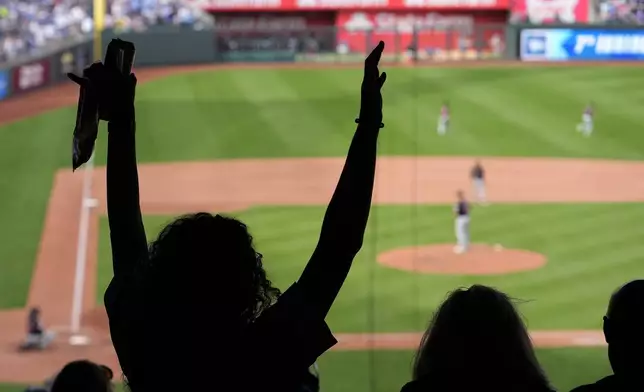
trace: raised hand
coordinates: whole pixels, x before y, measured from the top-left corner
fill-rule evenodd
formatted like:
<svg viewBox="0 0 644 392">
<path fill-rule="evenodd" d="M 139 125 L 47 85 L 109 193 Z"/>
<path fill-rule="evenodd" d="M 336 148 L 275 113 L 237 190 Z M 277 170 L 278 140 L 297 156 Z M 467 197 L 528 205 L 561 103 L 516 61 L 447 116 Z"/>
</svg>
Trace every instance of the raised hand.
<svg viewBox="0 0 644 392">
<path fill-rule="evenodd" d="M 71 73 L 66 74 L 69 79 L 80 86 L 85 88 L 87 92 L 96 100 L 99 110 L 99 116 L 101 120 L 111 121 L 126 116 L 131 116 L 133 112 L 133 107 L 135 91 L 137 81 L 134 74 L 126 75 L 122 75 L 107 68 L 100 62 L 96 62 L 84 70 L 82 77 Z"/>
<path fill-rule="evenodd" d="M 381 89 L 386 80 L 386 72 L 380 73 L 378 66 L 385 45 L 382 40 L 378 44 L 365 60 L 364 67 L 364 74 L 361 89 L 361 104 L 359 117 L 355 122 L 370 126 L 375 126 L 381 128 L 385 126 L 382 122 L 383 117 L 382 110 L 382 100 Z"/>
</svg>

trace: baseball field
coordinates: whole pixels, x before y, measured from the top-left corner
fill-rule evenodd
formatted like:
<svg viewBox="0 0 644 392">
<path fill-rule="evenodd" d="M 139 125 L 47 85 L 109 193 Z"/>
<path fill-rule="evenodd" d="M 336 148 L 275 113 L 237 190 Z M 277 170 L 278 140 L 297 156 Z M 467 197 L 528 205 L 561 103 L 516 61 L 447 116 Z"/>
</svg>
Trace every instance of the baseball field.
<svg viewBox="0 0 644 392">
<path fill-rule="evenodd" d="M 388 69 L 388 80 L 383 90 L 385 126 L 380 139 L 378 174 L 371 217 L 363 248 L 327 320 L 340 343 L 319 361 L 323 391 L 396 391 L 409 379 L 414 348 L 434 309 L 452 288 L 478 283 L 495 286 L 514 296 L 528 324 L 541 361 L 556 388 L 564 391 L 610 372 L 600 329 L 609 294 L 624 282 L 641 276 L 644 251 L 644 135 L 641 129 L 644 92 L 636 87 L 644 75 L 641 66 L 558 66 L 491 64 L 484 66 L 464 66 Z M 361 76 L 360 68 L 286 67 L 213 67 L 140 70 L 137 94 L 137 141 L 142 203 L 149 239 L 176 214 L 201 210 L 229 213 L 248 223 L 272 280 L 283 290 L 298 277 L 314 248 L 324 211 L 338 177 L 355 125 Z M 83 287 L 83 333 L 91 339 L 87 346 L 69 346 L 66 335 L 71 315 L 84 171 L 72 173 L 70 151 L 77 91 L 69 85 L 0 103 L 0 217 L 0 375 L 0 392 L 15 391 L 46 379 L 70 359 L 87 358 L 118 368 L 107 330 L 102 294 L 111 276 L 109 235 L 105 211 L 105 134 L 99 135 L 91 192 L 97 203 L 91 210 Z M 450 251 L 454 238 L 452 204 L 458 188 L 472 194 L 468 175 L 475 158 L 480 158 L 487 171 L 490 206 L 473 207 L 471 228 L 474 247 L 469 254 L 457 256 Z M 26 307 L 41 305 L 45 324 L 60 333 L 56 343 L 44 352 L 24 354 L 16 350 L 24 334 Z M 574 130 L 588 101 L 596 103 L 595 132 L 587 138 Z M 444 99 L 452 106 L 452 127 L 445 137 L 435 134 L 437 112 Z M 221 277 L 212 276 L 213 290 Z"/>
</svg>

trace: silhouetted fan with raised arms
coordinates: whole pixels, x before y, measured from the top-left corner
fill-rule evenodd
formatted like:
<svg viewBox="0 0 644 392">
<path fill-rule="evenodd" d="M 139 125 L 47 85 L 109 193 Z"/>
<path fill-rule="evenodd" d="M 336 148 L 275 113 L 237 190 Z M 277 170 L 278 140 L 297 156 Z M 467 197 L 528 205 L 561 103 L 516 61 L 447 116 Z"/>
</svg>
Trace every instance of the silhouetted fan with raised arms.
<svg viewBox="0 0 644 392">
<path fill-rule="evenodd" d="M 134 77 L 115 77 L 113 99 L 109 104 L 111 117 L 108 125 L 107 198 L 114 276 L 105 294 L 105 301 L 113 343 L 128 384 L 133 391 L 186 391 L 203 389 L 244 391 L 299 390 L 309 368 L 320 355 L 336 343 L 324 320 L 348 273 L 355 256 L 361 248 L 370 209 L 375 175 L 377 142 L 382 123 L 382 104 L 381 89 L 387 77 L 377 69 L 384 46 L 382 41 L 365 61 L 358 123 L 342 173 L 325 215 L 318 243 L 300 278 L 283 295 L 270 283 L 264 270 L 262 256 L 255 248 L 246 226 L 236 219 L 207 213 L 188 214 L 173 221 L 162 230 L 157 239 L 148 246 L 141 215 L 135 145 L 134 93 L 136 82 Z M 306 130 L 306 118 L 301 127 Z"/>
</svg>

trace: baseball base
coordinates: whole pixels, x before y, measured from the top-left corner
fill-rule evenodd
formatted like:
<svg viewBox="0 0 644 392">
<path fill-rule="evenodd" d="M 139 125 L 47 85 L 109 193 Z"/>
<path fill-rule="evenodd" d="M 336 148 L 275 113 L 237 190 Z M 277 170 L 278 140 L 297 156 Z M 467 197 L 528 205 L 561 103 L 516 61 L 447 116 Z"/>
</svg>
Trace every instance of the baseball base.
<svg viewBox="0 0 644 392">
<path fill-rule="evenodd" d="M 89 344 L 90 343 L 90 339 L 86 336 L 82 335 L 72 335 L 69 339 L 69 344 L 75 346 L 84 346 Z"/>
</svg>

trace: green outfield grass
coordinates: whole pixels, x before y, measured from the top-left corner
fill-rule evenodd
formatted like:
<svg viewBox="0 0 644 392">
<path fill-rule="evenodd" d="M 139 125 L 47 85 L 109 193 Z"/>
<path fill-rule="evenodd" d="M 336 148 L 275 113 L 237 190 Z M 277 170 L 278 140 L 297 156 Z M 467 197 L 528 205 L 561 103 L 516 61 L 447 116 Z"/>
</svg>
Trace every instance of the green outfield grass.
<svg viewBox="0 0 644 392">
<path fill-rule="evenodd" d="M 323 392 L 342 392 L 346 391 L 365 392 L 397 392 L 411 378 L 411 366 L 414 352 L 410 351 L 370 351 L 342 352 L 332 351 L 323 355 L 319 361 L 321 377 L 321 388 Z M 610 373 L 610 368 L 606 359 L 606 353 L 604 349 L 576 348 L 537 350 L 538 358 L 546 371 L 553 385 L 560 391 L 565 392 L 578 385 L 591 382 Z M 25 386 L 0 384 L 0 392 L 23 392 Z M 123 392 L 124 389 L 120 388 L 115 392 Z"/>
<path fill-rule="evenodd" d="M 413 355 L 413 351 L 371 351 L 369 352 L 328 352 L 320 360 L 321 383 L 322 391 L 327 392 L 355 391 L 360 392 L 398 392 L 403 385 L 410 380 Z M 610 369 L 606 360 L 606 353 L 604 349 L 551 349 L 547 350 L 537 350 L 538 358 L 546 371 L 553 385 L 561 392 L 567 391 L 580 384 L 592 382 L 610 373 Z"/>
<path fill-rule="evenodd" d="M 644 159 L 644 133 L 640 132 L 639 113 L 644 100 L 644 93 L 632 86 L 644 75 L 644 70 L 631 67 L 591 68 L 587 67 L 535 68 L 509 69 L 391 69 L 384 93 L 386 129 L 380 141 L 380 154 L 548 156 Z M 178 75 L 140 86 L 137 93 L 138 144 L 139 160 L 145 162 L 253 157 L 311 156 L 343 156 L 354 129 L 353 119 L 358 109 L 359 70 L 224 70 Z M 42 226 L 43 218 L 55 170 L 70 167 L 70 139 L 75 119 L 75 108 L 69 107 L 0 128 L 0 168 L 0 216 L 4 218 L 0 238 L 12 238 L 0 247 L 0 308 L 20 307 L 24 305 Z M 597 102 L 596 135 L 584 140 L 573 130 L 588 99 Z M 435 135 L 436 112 L 443 99 L 449 99 L 453 109 L 453 133 L 441 139 Z M 98 143 L 98 164 L 105 160 L 105 140 L 103 136 Z"/>
<path fill-rule="evenodd" d="M 519 306 L 533 329 L 599 328 L 609 294 L 617 285 L 642 273 L 637 261 L 644 252 L 642 220 L 644 212 L 643 204 L 558 204 L 521 206 L 497 205 L 474 211 L 472 228 L 475 240 L 540 251 L 549 257 L 549 265 L 537 271 L 493 277 L 419 275 L 379 267 L 374 261 L 378 252 L 395 247 L 453 241 L 451 214 L 449 206 L 381 206 L 374 208 L 365 244 L 328 320 L 336 332 L 417 331 L 424 327 L 431 312 L 449 289 L 478 282 L 496 286 L 527 302 Z M 438 155 L 578 157 L 644 160 L 641 107 L 644 103 L 644 92 L 637 87 L 644 74 L 644 68 L 535 67 L 487 69 L 391 69 L 384 93 L 386 126 L 380 141 L 380 155 Z M 140 86 L 137 93 L 137 141 L 139 162 L 155 162 L 262 157 L 344 156 L 355 126 L 353 120 L 357 112 L 361 70 L 275 70 L 226 70 L 179 75 Z M 3 218 L 0 237 L 6 239 L 0 247 L 0 309 L 24 306 L 55 170 L 70 169 L 70 144 L 76 110 L 70 106 L 0 128 L 0 214 Z M 299 274 L 316 242 L 324 207 L 275 207 L 265 206 L 239 212 L 238 216 L 250 224 L 270 274 L 279 287 L 286 288 Z M 396 391 L 410 376 L 411 351 L 390 351 L 386 352 L 330 352 L 320 359 L 324 391 Z M 555 385 L 563 390 L 598 378 L 609 372 L 604 349 L 539 350 L 539 356 Z M 591 99 L 597 104 L 596 134 L 586 140 L 574 131 L 584 105 Z M 108 281 L 110 253 L 105 219 L 101 220 L 98 299 Z M 449 99 L 453 114 L 451 134 L 438 138 L 434 131 L 441 101 Z M 146 216 L 146 225 L 151 235 L 171 217 Z M 97 164 L 105 163 L 105 134 L 101 135 L 97 148 Z M 0 386 L 0 392 L 20 391 L 22 386 Z"/>
<path fill-rule="evenodd" d="M 641 274 L 641 257 L 644 253 L 643 236 L 644 204 L 620 204 L 495 205 L 472 210 L 472 237 L 475 242 L 500 243 L 507 248 L 528 249 L 548 255 L 548 264 L 539 270 L 498 276 L 447 276 L 415 274 L 380 266 L 375 260 L 378 253 L 394 248 L 433 243 L 447 243 L 453 241 L 453 220 L 450 206 L 374 206 L 363 249 L 355 261 L 349 276 L 327 319 L 335 332 L 392 332 L 421 330 L 435 307 L 445 296 L 448 291 L 457 287 L 479 283 L 495 286 L 526 302 L 519 305 L 532 329 L 598 329 L 611 292 L 622 283 Z M 324 207 L 261 207 L 236 214 L 251 227 L 259 249 L 264 254 L 266 267 L 272 280 L 283 289 L 298 278 L 316 243 L 324 211 Z M 97 303 L 101 303 L 103 293 L 112 273 L 107 220 L 101 221 L 100 234 Z M 146 216 L 146 225 L 151 240 L 170 217 Z"/>
</svg>

